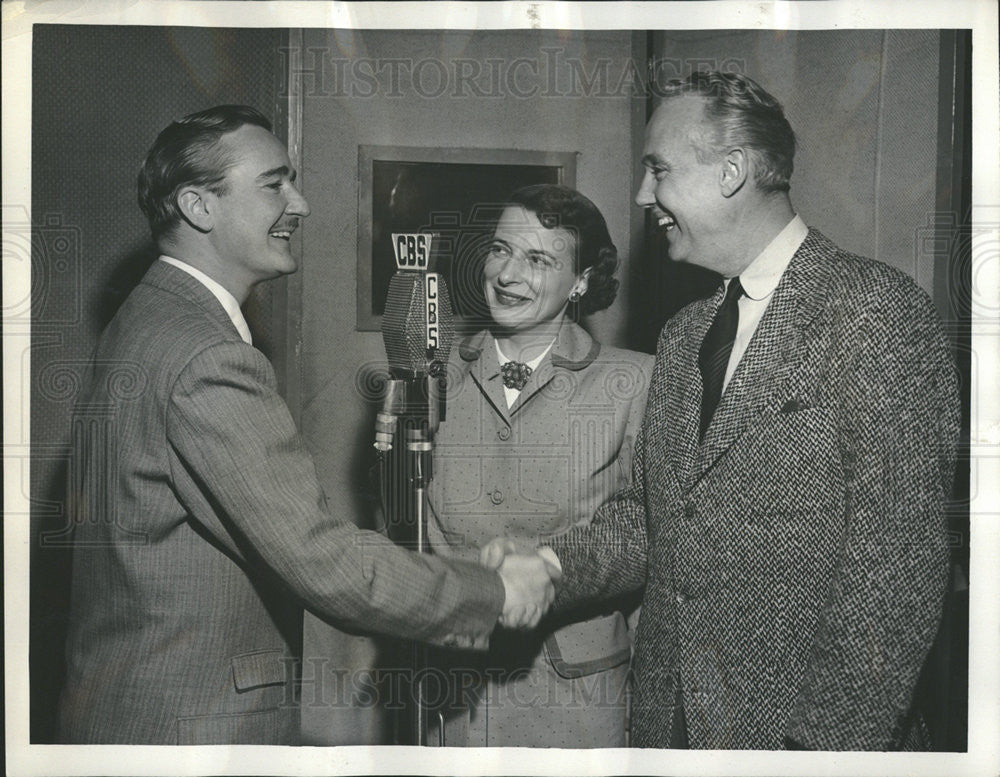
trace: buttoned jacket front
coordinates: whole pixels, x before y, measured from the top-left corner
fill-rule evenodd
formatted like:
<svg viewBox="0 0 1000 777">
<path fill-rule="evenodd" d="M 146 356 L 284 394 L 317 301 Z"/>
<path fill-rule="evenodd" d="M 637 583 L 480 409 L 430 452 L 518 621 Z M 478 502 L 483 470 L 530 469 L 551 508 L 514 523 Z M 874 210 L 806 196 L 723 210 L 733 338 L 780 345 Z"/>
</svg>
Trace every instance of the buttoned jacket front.
<svg viewBox="0 0 1000 777">
<path fill-rule="evenodd" d="M 447 415 L 436 440 L 434 479 L 431 485 L 431 539 L 439 552 L 475 559 L 482 545 L 501 534 L 530 546 L 589 522 L 599 506 L 630 480 L 632 444 L 644 409 L 652 356 L 601 345 L 575 323 L 565 322 L 549 354 L 529 378 L 512 407 L 507 407 L 493 336 L 484 330 L 464 340 L 452 356 L 449 371 Z M 554 668 L 566 678 L 588 674 L 629 660 L 630 646 L 622 614 L 606 603 L 601 609 L 569 614 L 561 620 L 543 621 L 546 653 Z"/>
</svg>

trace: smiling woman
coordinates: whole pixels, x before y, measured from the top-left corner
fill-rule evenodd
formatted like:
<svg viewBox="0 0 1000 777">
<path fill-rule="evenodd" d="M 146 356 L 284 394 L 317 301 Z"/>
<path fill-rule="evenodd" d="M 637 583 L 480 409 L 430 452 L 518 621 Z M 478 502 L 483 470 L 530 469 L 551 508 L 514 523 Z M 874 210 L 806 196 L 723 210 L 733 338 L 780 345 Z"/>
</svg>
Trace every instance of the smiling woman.
<svg viewBox="0 0 1000 777">
<path fill-rule="evenodd" d="M 488 328 L 467 338 L 452 356 L 447 417 L 436 440 L 435 477 L 431 484 L 429 535 L 437 553 L 476 559 L 482 546 L 500 534 L 526 547 L 590 521 L 596 509 L 629 480 L 632 443 L 643 413 L 652 358 L 645 354 L 601 346 L 574 319 L 607 307 L 615 298 L 617 254 L 602 214 L 590 200 L 568 187 L 547 184 L 524 187 L 508 198 L 487 248 L 482 280 L 491 320 Z M 441 707 L 445 745 L 494 746 L 609 747 L 625 746 L 627 683 L 630 649 L 626 619 L 627 603 L 617 602 L 546 620 L 530 635 L 498 630 L 487 655 L 451 653 L 437 657 L 452 686 Z"/>
<path fill-rule="evenodd" d="M 586 290 L 590 267 L 577 274 L 574 257 L 577 238 L 564 227 L 544 228 L 537 215 L 520 206 L 514 205 L 505 209 L 498 223 L 485 263 L 485 295 L 498 338 L 520 353 L 534 345 L 540 347 L 553 337 L 562 321 L 571 298 L 579 299 Z"/>
</svg>

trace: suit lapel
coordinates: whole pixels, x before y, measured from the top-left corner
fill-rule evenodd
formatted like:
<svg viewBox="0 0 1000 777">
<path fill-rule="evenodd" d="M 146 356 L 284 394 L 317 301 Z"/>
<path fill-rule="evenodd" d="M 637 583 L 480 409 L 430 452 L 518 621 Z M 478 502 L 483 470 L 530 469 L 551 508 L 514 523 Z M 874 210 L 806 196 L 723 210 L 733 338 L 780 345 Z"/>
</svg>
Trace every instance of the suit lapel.
<svg viewBox="0 0 1000 777">
<path fill-rule="evenodd" d="M 467 366 L 469 374 L 488 403 L 493 407 L 494 411 L 510 425 L 510 417 L 503 389 L 502 380 L 499 376 L 499 365 L 492 337 L 487 331 L 483 330 L 469 337 L 460 345 L 459 354 Z"/>
<path fill-rule="evenodd" d="M 782 277 L 741 361 L 723 395 L 697 454 L 695 473 L 700 478 L 733 443 L 753 419 L 767 408 L 780 402 L 791 378 L 801 366 L 805 333 L 823 304 L 826 268 L 821 260 L 825 238 L 811 229 L 806 239 L 796 252 Z M 694 360 L 697 373 L 697 345 Z"/>
<path fill-rule="evenodd" d="M 522 407 L 539 391 L 552 380 L 554 373 L 550 358 L 544 358 L 536 370 L 532 371 L 525 384 L 510 409 L 511 417 L 515 416 Z"/>
<path fill-rule="evenodd" d="M 667 366 L 667 403 L 676 409 L 664 420 L 675 428 L 663 430 L 669 439 L 675 439 L 675 444 L 669 447 L 672 465 L 682 484 L 688 484 L 693 476 L 699 450 L 698 432 L 700 420 L 703 385 L 698 362 L 699 349 L 724 295 L 724 290 L 721 286 L 712 297 L 693 303 L 697 307 L 691 310 L 691 315 L 679 340 L 679 351 Z"/>
<path fill-rule="evenodd" d="M 564 320 L 549 354 L 531 374 L 510 410 L 510 416 L 514 416 L 540 391 L 562 371 L 567 370 L 573 372 L 581 370 L 592 362 L 600 351 L 600 344 L 578 325 Z"/>
<path fill-rule="evenodd" d="M 158 259 L 150 267 L 141 282 L 177 295 L 200 306 L 209 317 L 216 321 L 237 339 L 242 339 L 234 324 L 220 302 L 199 280 L 183 270 Z"/>
</svg>

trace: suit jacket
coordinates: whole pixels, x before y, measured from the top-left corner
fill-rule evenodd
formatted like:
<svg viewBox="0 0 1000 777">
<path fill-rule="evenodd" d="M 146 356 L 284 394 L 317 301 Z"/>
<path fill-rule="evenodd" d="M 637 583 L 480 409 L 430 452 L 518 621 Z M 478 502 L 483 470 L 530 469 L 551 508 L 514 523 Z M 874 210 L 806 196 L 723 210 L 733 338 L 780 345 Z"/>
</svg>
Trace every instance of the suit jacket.
<svg viewBox="0 0 1000 777">
<path fill-rule="evenodd" d="M 636 482 L 602 510 L 590 529 L 552 541 L 565 570 L 556 605 L 647 584 L 636 639 L 633 744 L 665 748 L 669 742 L 675 681 L 680 680 L 691 747 L 781 749 L 787 736 L 809 748 L 837 750 L 891 749 L 900 746 L 917 677 L 938 625 L 946 582 L 948 553 L 944 507 L 953 474 L 959 407 L 956 376 L 945 339 L 929 299 L 905 275 L 840 250 L 812 229 L 785 272 L 700 445 L 697 433 L 701 396 L 698 350 L 723 294 L 690 305 L 668 322 L 661 335 L 648 405 L 635 456 Z"/>
<path fill-rule="evenodd" d="M 653 359 L 646 354 L 601 345 L 576 323 L 565 322 L 551 351 L 529 378 L 512 408 L 507 407 L 493 336 L 484 330 L 462 342 L 450 364 L 447 416 L 436 439 L 434 479 L 431 484 L 429 534 L 438 552 L 474 559 L 483 545 L 496 536 L 507 536 L 530 546 L 577 526 L 589 524 L 598 508 L 630 480 L 632 447 L 643 415 Z M 535 645 L 519 652 L 537 652 L 544 637 L 545 654 L 558 674 L 572 679 L 629 661 L 630 643 L 622 613 L 606 605 L 546 621 L 538 632 L 517 639 Z"/>
<path fill-rule="evenodd" d="M 417 556 L 326 512 L 312 461 L 302 446 L 267 359 L 241 340 L 220 304 L 198 281 L 179 269 L 157 261 L 102 334 L 74 421 L 70 490 L 75 528 L 66 684 L 60 703 L 61 739 L 73 743 L 211 744 L 218 743 L 295 744 L 299 717 L 291 692 L 303 604 L 347 625 L 430 641 L 451 641 L 457 634 L 486 641 L 505 597 L 499 577 L 474 565 Z"/>
</svg>

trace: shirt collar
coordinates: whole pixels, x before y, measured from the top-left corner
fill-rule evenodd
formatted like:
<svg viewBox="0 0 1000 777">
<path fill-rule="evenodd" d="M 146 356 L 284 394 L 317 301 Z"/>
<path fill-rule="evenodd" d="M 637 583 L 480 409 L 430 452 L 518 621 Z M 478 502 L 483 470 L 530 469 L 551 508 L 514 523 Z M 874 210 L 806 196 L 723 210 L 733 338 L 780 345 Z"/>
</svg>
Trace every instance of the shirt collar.
<svg viewBox="0 0 1000 777">
<path fill-rule="evenodd" d="M 167 255 L 160 255 L 161 260 L 186 272 L 204 285 L 220 303 L 245 343 L 252 345 L 252 338 L 248 326 L 240 308 L 239 303 L 233 295 L 219 283 L 200 270 L 183 261 Z"/>
<path fill-rule="evenodd" d="M 552 366 L 575 371 L 584 369 L 596 359 L 601 350 L 601 344 L 589 335 L 579 324 L 564 320 L 549 353 Z M 465 338 L 459 343 L 458 352 L 461 359 L 471 364 L 482 358 L 484 349 L 488 349 L 488 342 L 495 338 L 487 328 Z M 499 354 L 497 362 L 493 364 L 494 374 L 499 374 Z M 489 359 L 492 363 L 492 353 Z"/>
<path fill-rule="evenodd" d="M 761 300 L 773 293 L 791 259 L 807 236 L 808 229 L 801 217 L 796 215 L 773 239 L 739 276 L 740 282 L 745 294 L 751 299 Z"/>
<path fill-rule="evenodd" d="M 530 369 L 535 370 L 550 351 L 557 340 L 554 337 L 552 341 L 540 355 L 525 363 Z M 507 357 L 503 352 L 499 344 L 499 341 L 494 338 L 494 342 L 496 349 L 499 366 L 501 366 L 513 360 Z"/>
</svg>

